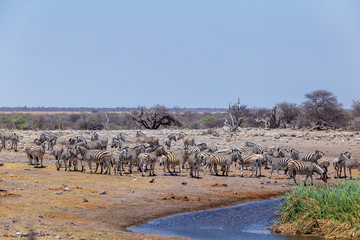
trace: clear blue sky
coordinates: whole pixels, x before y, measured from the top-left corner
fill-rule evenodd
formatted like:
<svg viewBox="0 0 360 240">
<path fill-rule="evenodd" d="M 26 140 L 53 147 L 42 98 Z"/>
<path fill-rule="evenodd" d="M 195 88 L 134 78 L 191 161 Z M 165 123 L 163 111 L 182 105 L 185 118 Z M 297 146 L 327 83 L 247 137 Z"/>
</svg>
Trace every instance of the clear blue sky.
<svg viewBox="0 0 360 240">
<path fill-rule="evenodd" d="M 319 89 L 331 91 L 346 108 L 350 107 L 353 100 L 360 100 L 360 1 L 310 0 L 291 1 L 287 0 L 251 0 L 247 1 L 231 0 L 180 0 L 176 1 L 142 0 L 97 1 L 81 0 L 28 0 L 24 1 L 0 0 L 0 106 L 91 107 L 135 107 L 139 105 L 151 106 L 155 104 L 162 104 L 168 107 L 226 107 L 228 102 L 234 102 L 239 96 L 242 103 L 251 107 L 270 107 L 282 101 L 299 104 L 305 100 L 304 94 Z"/>
</svg>

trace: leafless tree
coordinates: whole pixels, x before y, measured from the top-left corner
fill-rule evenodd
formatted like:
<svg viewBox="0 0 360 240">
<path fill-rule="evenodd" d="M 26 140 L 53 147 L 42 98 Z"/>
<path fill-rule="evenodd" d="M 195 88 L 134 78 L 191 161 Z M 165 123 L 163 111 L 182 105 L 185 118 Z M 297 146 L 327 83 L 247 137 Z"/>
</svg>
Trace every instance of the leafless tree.
<svg viewBox="0 0 360 240">
<path fill-rule="evenodd" d="M 360 100 L 355 101 L 354 99 L 353 101 L 352 108 L 352 112 L 353 116 L 358 117 L 360 117 Z"/>
<path fill-rule="evenodd" d="M 159 105 L 155 105 L 155 106 L 149 109 L 146 108 L 142 106 L 139 106 L 136 111 L 135 111 L 128 115 L 132 120 L 140 126 L 145 128 L 148 129 L 157 129 L 161 126 L 172 126 L 170 125 L 180 126 L 182 125 L 180 121 L 179 121 L 170 113 L 169 109 L 164 106 Z"/>
<path fill-rule="evenodd" d="M 232 105 L 231 106 L 231 101 L 228 105 L 228 111 L 230 118 L 230 122 L 229 124 L 226 118 L 224 125 L 230 128 L 231 131 L 237 131 L 240 126 L 244 121 L 249 113 L 249 111 L 246 105 L 242 105 L 240 104 L 240 100 L 238 97 L 238 102 Z"/>
<path fill-rule="evenodd" d="M 342 109 L 342 104 L 338 103 L 337 98 L 331 92 L 324 90 L 317 90 L 312 92 L 305 95 L 307 99 L 303 104 L 304 110 L 310 121 L 316 126 L 335 128 L 343 127 L 347 121 L 347 115 L 343 108 Z"/>
<path fill-rule="evenodd" d="M 269 116 L 265 116 L 261 118 L 255 118 L 255 120 L 257 123 L 262 122 L 264 123 L 264 127 L 267 128 L 278 128 L 280 124 L 280 118 L 278 117 L 277 110 L 277 106 L 275 106 L 272 110 Z"/>
</svg>

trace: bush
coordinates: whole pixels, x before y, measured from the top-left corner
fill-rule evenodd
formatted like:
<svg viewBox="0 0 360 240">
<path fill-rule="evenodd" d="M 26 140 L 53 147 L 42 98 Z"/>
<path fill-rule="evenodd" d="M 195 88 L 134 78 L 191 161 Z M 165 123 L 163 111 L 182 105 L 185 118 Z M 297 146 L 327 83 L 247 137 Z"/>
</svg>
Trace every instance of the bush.
<svg viewBox="0 0 360 240">
<path fill-rule="evenodd" d="M 291 192 L 284 196 L 285 201 L 280 210 L 280 220 L 271 227 L 272 231 L 293 234 L 297 233 L 302 234 L 311 233 L 328 237 L 340 236 L 344 233 L 346 238 L 360 238 L 360 182 L 350 181 L 343 181 L 338 183 L 335 187 L 330 187 L 326 185 L 321 187 L 305 187 L 301 185 L 294 187 Z"/>
</svg>

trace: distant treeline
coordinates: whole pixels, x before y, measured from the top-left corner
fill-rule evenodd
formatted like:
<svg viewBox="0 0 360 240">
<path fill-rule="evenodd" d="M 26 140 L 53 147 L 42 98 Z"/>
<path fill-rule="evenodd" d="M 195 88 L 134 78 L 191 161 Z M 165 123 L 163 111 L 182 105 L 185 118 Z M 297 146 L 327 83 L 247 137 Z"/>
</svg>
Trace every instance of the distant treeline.
<svg viewBox="0 0 360 240">
<path fill-rule="evenodd" d="M 136 110 L 138 108 L 126 107 L 106 108 L 84 107 L 29 107 L 23 106 L 25 107 L 0 107 L 0 112 L 131 112 Z M 174 107 L 169 109 L 170 112 L 185 112 L 189 111 L 196 112 L 225 112 L 228 110 L 225 108 L 188 108 Z"/>
</svg>

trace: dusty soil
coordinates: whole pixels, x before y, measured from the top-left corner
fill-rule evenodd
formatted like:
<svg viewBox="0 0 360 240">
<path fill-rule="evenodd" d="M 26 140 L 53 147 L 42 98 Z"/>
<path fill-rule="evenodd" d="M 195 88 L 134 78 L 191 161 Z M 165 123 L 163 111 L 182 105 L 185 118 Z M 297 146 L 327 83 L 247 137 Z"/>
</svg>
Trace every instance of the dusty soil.
<svg viewBox="0 0 360 240">
<path fill-rule="evenodd" d="M 264 170 L 261 178 L 249 177 L 249 171 L 246 171 L 245 177 L 240 177 L 240 172 L 233 164 L 229 177 L 213 176 L 208 173 L 200 173 L 201 179 L 190 178 L 186 170 L 182 176 L 165 176 L 161 168 L 157 166 L 155 177 L 142 177 L 138 172 L 124 176 L 95 174 L 83 173 L 60 170 L 56 171 L 53 156 L 45 155 L 45 168 L 35 168 L 27 164 L 27 159 L 23 149 L 24 143 L 31 141 L 41 133 L 33 131 L 18 131 L 22 137 L 18 153 L 4 148 L 0 153 L 0 235 L 1 239 L 13 238 L 15 233 L 25 235 L 33 230 L 38 236 L 51 238 L 74 239 L 170 239 L 174 237 L 166 236 L 134 233 L 126 231 L 127 227 L 145 223 L 149 220 L 178 213 L 227 206 L 249 201 L 268 199 L 281 196 L 293 186 L 293 181 L 288 179 L 283 174 L 278 180 L 274 174 L 272 180 L 268 178 L 270 170 Z M 238 133 L 232 134 L 219 130 L 215 130 L 220 136 L 202 135 L 205 131 L 184 131 L 191 135 L 195 136 L 197 143 L 204 142 L 217 145 L 219 149 L 228 149 L 243 146 L 245 141 L 251 141 L 264 146 L 281 146 L 285 145 L 303 151 L 322 150 L 331 161 L 342 152 L 349 151 L 353 153 L 355 157 L 359 155 L 360 134 L 351 132 L 314 132 L 282 130 L 245 129 Z M 180 132 L 177 130 L 161 130 L 157 131 L 143 131 L 149 135 L 156 135 L 162 139 L 171 132 Z M 89 136 L 90 132 L 78 131 L 57 131 L 61 135 L 82 135 Z M 98 133 L 111 137 L 116 135 L 118 131 L 103 131 Z M 333 177 L 334 170 L 332 165 L 330 169 L 330 184 L 336 181 Z M 124 131 L 132 139 L 135 135 L 135 131 Z M 175 143 L 174 148 L 182 147 L 182 140 Z M 315 178 L 315 184 L 324 184 L 321 180 Z M 305 178 L 299 175 L 299 181 Z"/>
</svg>

